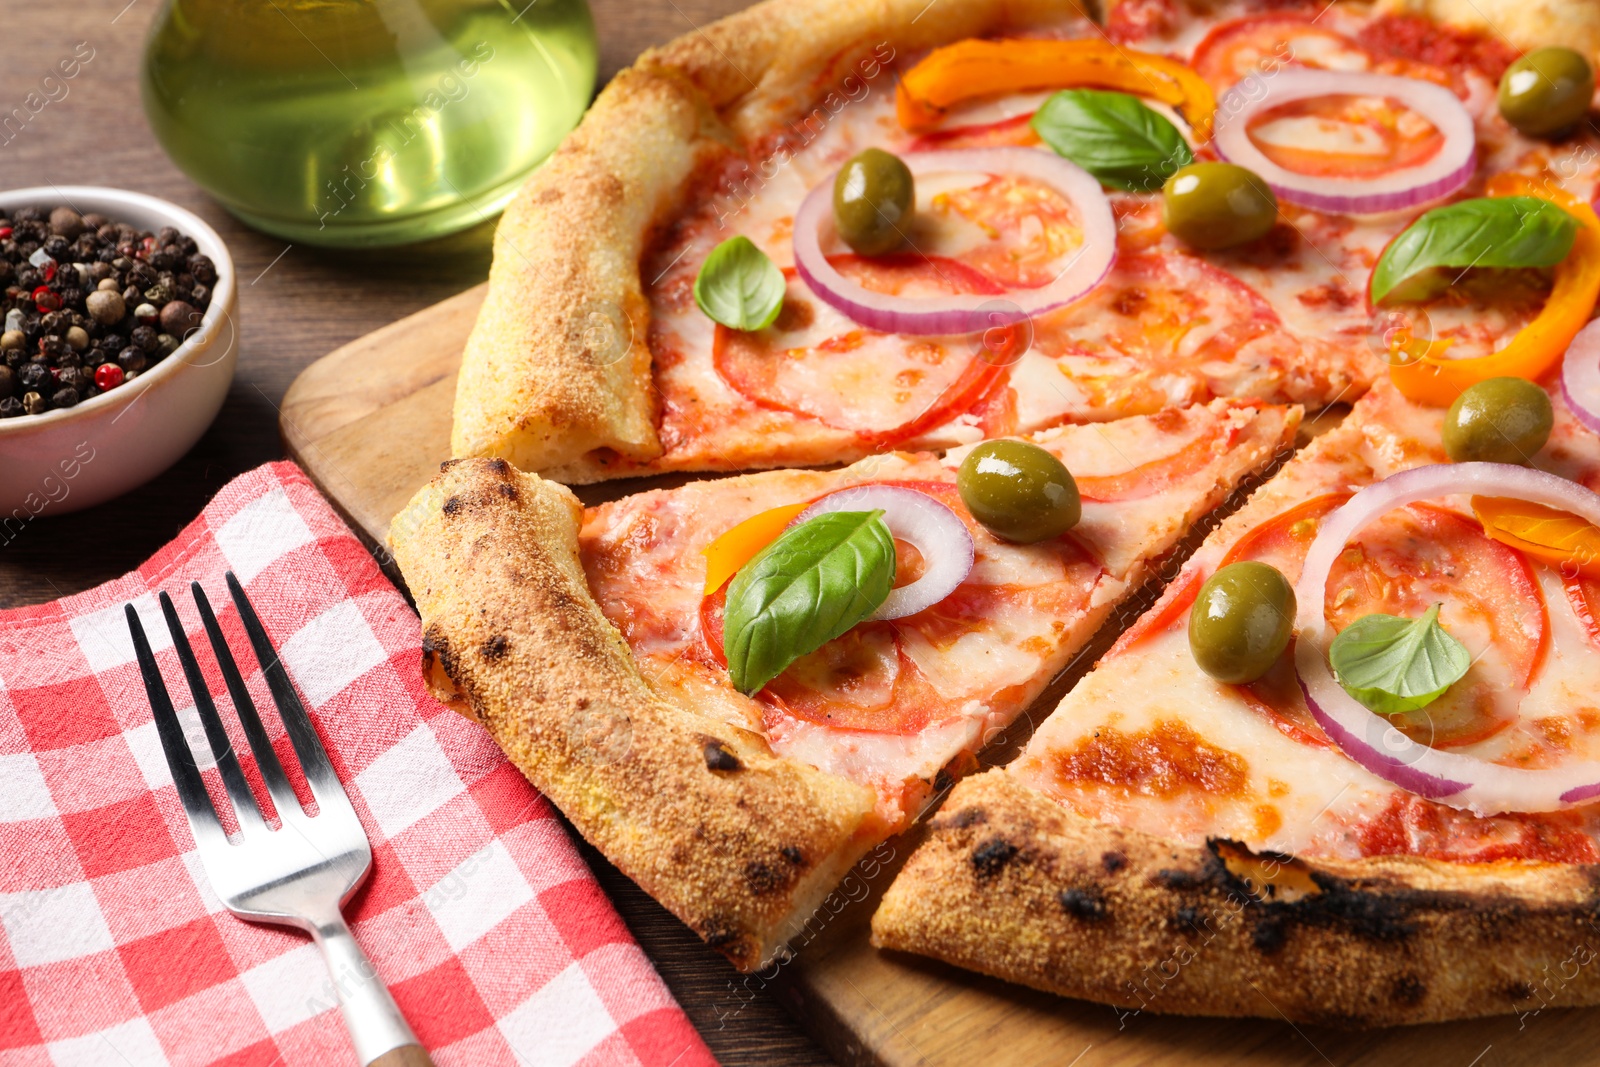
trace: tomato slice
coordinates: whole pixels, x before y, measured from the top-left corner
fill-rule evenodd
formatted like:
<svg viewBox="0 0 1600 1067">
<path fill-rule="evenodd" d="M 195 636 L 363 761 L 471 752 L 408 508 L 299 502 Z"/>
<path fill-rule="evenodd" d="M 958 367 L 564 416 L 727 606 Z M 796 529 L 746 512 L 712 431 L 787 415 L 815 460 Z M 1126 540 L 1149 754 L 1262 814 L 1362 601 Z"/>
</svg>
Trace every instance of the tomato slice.
<svg viewBox="0 0 1600 1067">
<path fill-rule="evenodd" d="M 1564 586 L 1570 605 L 1585 629 L 1590 641 L 1596 648 L 1600 650 L 1600 580 L 1579 574 L 1571 577 L 1564 577 Z"/>
<path fill-rule="evenodd" d="M 1156 494 L 1189 477 L 1209 464 L 1237 438 L 1243 428 L 1223 422 L 1213 422 L 1209 427 L 1173 454 L 1146 462 L 1128 471 L 1112 475 L 1087 475 L 1075 478 L 1082 499 L 1100 502 L 1122 501 L 1143 498 Z"/>
<path fill-rule="evenodd" d="M 1185 570 L 1177 580 L 1167 586 L 1162 595 L 1130 628 L 1121 634 L 1103 659 L 1109 660 L 1120 655 L 1149 637 L 1167 631 L 1194 602 L 1204 579 L 1199 570 Z"/>
<path fill-rule="evenodd" d="M 1510 861 L 1593 864 L 1600 856 L 1594 840 L 1583 828 L 1584 815 L 1577 811 L 1482 817 L 1407 793 L 1396 791 L 1387 809 L 1375 817 L 1365 815 L 1353 829 L 1355 840 L 1363 856 L 1412 855 L 1454 862 L 1488 863 Z"/>
<path fill-rule="evenodd" d="M 1348 546 L 1335 565 L 1328 581 L 1325 610 L 1335 631 L 1374 611 L 1415 618 L 1435 602 L 1443 602 L 1442 621 L 1473 655 L 1473 665 L 1466 678 L 1425 709 L 1389 718 L 1397 728 L 1419 742 L 1443 749 L 1471 744 L 1499 733 L 1515 721 L 1517 703 L 1542 662 L 1548 643 L 1548 616 L 1536 579 L 1522 554 L 1486 537 L 1477 523 L 1462 514 L 1425 504 L 1416 504 L 1384 515 Z M 1292 581 L 1298 579 L 1305 555 L 1323 517 L 1346 500 L 1349 494 L 1331 494 L 1304 502 L 1252 530 L 1231 549 L 1222 563 L 1252 558 L 1276 565 Z M 1264 679 L 1237 688 L 1251 706 L 1271 717 L 1280 730 L 1299 740 L 1326 740 L 1311 716 L 1285 656 Z"/>
<path fill-rule="evenodd" d="M 1232 19 L 1213 28 L 1195 49 L 1192 66 L 1218 92 L 1252 74 L 1268 76 L 1284 65 L 1294 65 L 1346 71 L 1366 71 L 1372 64 L 1371 54 L 1355 40 L 1315 23 L 1309 14 L 1275 13 Z"/>
<path fill-rule="evenodd" d="M 784 309 L 771 327 L 750 333 L 717 326 L 713 346 L 713 363 L 720 377 L 738 393 L 761 407 L 809 417 L 882 445 L 907 440 L 954 418 L 986 396 L 1005 377 L 1007 358 L 996 358 L 982 345 L 961 337 L 903 338 L 862 327 L 816 299 L 791 271 Z M 829 257 L 837 270 L 868 288 L 894 293 L 1001 294 L 1004 288 L 984 274 L 954 259 L 906 254 L 870 258 L 851 256 Z"/>
<path fill-rule="evenodd" d="M 1254 115 L 1246 128 L 1250 139 L 1268 159 L 1290 171 L 1311 176 L 1369 178 L 1423 164 L 1437 154 L 1444 145 L 1444 136 L 1430 120 L 1395 100 L 1343 94 L 1296 100 Z"/>
<path fill-rule="evenodd" d="M 907 151 L 946 150 L 1000 146 L 1031 146 L 1039 143 L 1039 138 L 1031 126 L 1032 112 L 992 122 L 965 125 L 930 131 L 916 138 Z"/>
<path fill-rule="evenodd" d="M 1267 300 L 1241 280 L 1195 256 L 1175 252 L 1123 254 L 1105 282 L 1081 300 L 1035 322 L 1034 351 L 1052 358 L 1093 357 L 1125 359 L 1140 376 L 1157 376 L 1167 370 L 1190 370 L 1206 360 L 1232 360 L 1247 345 L 1255 359 L 1269 360 L 1298 351 L 1300 343 L 1285 329 Z M 1108 374 L 1103 380 L 1074 369 L 1072 379 L 1096 400 L 1122 396 L 1130 387 L 1127 369 Z M 1157 411 L 1171 404 L 1162 389 L 1150 393 L 1150 410 Z"/>
</svg>

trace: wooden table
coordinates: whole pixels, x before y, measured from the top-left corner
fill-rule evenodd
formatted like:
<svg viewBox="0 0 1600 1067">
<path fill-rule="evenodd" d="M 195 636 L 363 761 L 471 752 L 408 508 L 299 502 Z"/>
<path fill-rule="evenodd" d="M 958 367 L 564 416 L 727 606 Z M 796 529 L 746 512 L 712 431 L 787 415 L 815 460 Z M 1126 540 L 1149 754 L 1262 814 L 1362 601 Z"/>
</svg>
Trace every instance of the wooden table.
<svg viewBox="0 0 1600 1067">
<path fill-rule="evenodd" d="M 38 517 L 22 536 L 0 547 L 0 607 L 36 603 L 88 588 L 133 568 L 173 536 L 233 476 L 283 455 L 277 430 L 278 404 L 291 381 L 307 364 L 343 343 L 467 288 L 487 276 L 492 226 L 485 225 L 434 245 L 377 255 L 323 252 L 247 230 L 213 203 L 166 159 L 146 124 L 138 98 L 143 39 L 163 0 L 78 0 L 56 5 L 0 0 L 6 57 L 0 64 L 0 117 L 7 115 L 82 41 L 94 50 L 81 72 L 12 139 L 0 131 L 0 189 L 56 183 L 109 185 L 150 193 L 192 209 L 217 229 L 230 246 L 240 276 L 241 353 L 237 377 L 218 420 L 197 446 L 168 473 L 123 498 L 76 515 Z M 666 980 L 719 1058 L 727 1064 L 808 1065 L 827 1063 L 825 1056 L 765 993 L 735 992 L 736 973 L 590 849 L 584 853 Z M 644 49 L 745 5 L 745 0 L 590 0 L 600 33 L 602 80 Z"/>
</svg>

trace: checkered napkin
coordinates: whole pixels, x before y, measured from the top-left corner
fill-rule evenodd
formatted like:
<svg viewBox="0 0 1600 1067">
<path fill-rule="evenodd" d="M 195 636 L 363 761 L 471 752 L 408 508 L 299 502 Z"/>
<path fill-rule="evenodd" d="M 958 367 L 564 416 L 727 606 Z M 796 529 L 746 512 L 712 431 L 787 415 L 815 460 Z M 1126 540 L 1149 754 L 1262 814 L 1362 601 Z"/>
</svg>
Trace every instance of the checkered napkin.
<svg viewBox="0 0 1600 1067">
<path fill-rule="evenodd" d="M 419 621 L 353 535 L 295 465 L 280 462 L 233 480 L 181 535 L 136 572 L 81 595 L 0 616 L 0 1065 L 293 1064 L 335 1065 L 355 1062 L 328 973 L 311 941 L 294 931 L 239 921 L 224 910 L 207 883 L 164 759 L 123 616 L 123 602 L 136 604 L 200 765 L 211 767 L 210 753 L 156 601 L 156 589 L 171 593 L 215 693 L 225 693 L 187 587 L 195 579 L 204 586 L 233 648 L 249 648 L 221 577 L 230 568 L 244 585 L 306 701 L 372 844 L 374 870 L 345 913 L 358 939 L 438 1066 L 615 1064 L 696 1067 L 715 1062 L 587 870 L 552 810 L 477 726 L 429 698 L 419 681 Z M 297 766 L 253 656 L 237 656 L 285 767 Z M 218 700 L 240 752 L 248 751 L 227 700 Z M 251 761 L 245 762 L 260 804 L 268 805 Z"/>
</svg>

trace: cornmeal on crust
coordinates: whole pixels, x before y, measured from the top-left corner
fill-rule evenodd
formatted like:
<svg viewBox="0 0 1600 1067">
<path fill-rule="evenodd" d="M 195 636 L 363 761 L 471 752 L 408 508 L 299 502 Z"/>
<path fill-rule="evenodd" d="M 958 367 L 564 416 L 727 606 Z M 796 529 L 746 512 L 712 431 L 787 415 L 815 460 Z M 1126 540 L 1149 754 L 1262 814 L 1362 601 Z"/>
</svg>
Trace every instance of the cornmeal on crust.
<svg viewBox="0 0 1600 1067">
<path fill-rule="evenodd" d="M 885 40 L 906 51 L 1082 12 L 1071 0 L 940 0 L 935 17 L 921 18 L 928 0 L 770 0 L 644 54 L 608 84 L 578 127 L 514 198 L 497 230 L 488 295 L 467 344 L 455 398 L 452 450 L 456 456 L 497 456 L 525 470 L 553 471 L 604 447 L 639 463 L 660 455 L 645 303 L 639 275 L 639 259 L 652 232 L 683 202 L 696 167 L 707 154 L 757 136 L 811 108 L 818 75 Z M 595 476 L 581 464 L 562 475 L 573 482 Z"/>
<path fill-rule="evenodd" d="M 592 601 L 578 557 L 579 504 L 569 489 L 514 470 L 501 459 L 450 462 L 394 521 L 390 543 L 423 620 L 425 673 L 439 698 L 469 708 L 520 770 L 620 869 L 737 965 L 749 970 L 770 958 L 792 933 L 791 917 L 808 915 L 876 837 L 867 832 L 875 797 L 863 787 L 773 754 L 761 737 L 658 699 L 639 675 L 626 645 Z"/>
<path fill-rule="evenodd" d="M 1463 865 L 1402 856 L 1346 861 L 1255 857 L 1222 841 L 1191 846 L 1079 816 L 997 769 L 960 782 L 882 901 L 872 923 L 874 945 L 912 951 L 1047 991 L 1119 1005 L 1125 1010 L 1230 1016 L 1263 1016 L 1351 1028 L 1423 1022 L 1600 1002 L 1600 972 L 1589 966 L 1565 981 L 1574 947 L 1592 939 L 1600 897 L 1600 877 L 1593 867 L 1518 863 Z M 1541 984 L 1536 994 L 1532 981 L 1560 972 L 1564 981 Z"/>
</svg>

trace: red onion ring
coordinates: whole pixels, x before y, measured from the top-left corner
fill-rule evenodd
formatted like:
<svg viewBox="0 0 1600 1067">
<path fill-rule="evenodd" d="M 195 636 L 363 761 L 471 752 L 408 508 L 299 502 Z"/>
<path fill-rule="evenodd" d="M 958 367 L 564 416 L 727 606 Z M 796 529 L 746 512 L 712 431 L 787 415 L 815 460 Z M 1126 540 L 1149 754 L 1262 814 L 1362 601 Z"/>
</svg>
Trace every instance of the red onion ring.
<svg viewBox="0 0 1600 1067">
<path fill-rule="evenodd" d="M 1561 384 L 1564 400 L 1576 419 L 1593 432 L 1600 433 L 1600 319 L 1584 327 L 1574 338 L 1564 356 L 1561 374 Z"/>
<path fill-rule="evenodd" d="M 1340 749 L 1371 773 L 1426 798 L 1480 814 L 1553 811 L 1600 795 L 1600 762 L 1584 761 L 1557 768 L 1536 770 L 1511 767 L 1418 744 L 1350 696 L 1335 679 L 1327 664 L 1326 584 L 1333 565 L 1350 539 L 1389 510 L 1421 500 L 1459 494 L 1512 497 L 1559 508 L 1600 525 L 1600 495 L 1554 474 L 1513 465 L 1475 462 L 1429 465 L 1401 472 L 1363 489 L 1327 517 L 1308 552 L 1296 593 L 1298 605 L 1295 661 L 1299 682 L 1314 717 Z"/>
<path fill-rule="evenodd" d="M 1369 214 L 1409 208 L 1448 195 L 1463 186 L 1476 170 L 1475 127 L 1471 116 L 1453 92 L 1431 82 L 1391 75 L 1287 67 L 1265 78 L 1248 79 L 1229 88 L 1219 101 L 1213 143 L 1221 158 L 1252 170 L 1268 183 L 1279 198 L 1320 211 L 1347 214 Z M 1443 135 L 1444 143 L 1432 160 L 1373 178 L 1320 177 L 1296 173 L 1271 161 L 1250 139 L 1247 125 L 1257 113 L 1295 100 L 1337 94 L 1394 98 L 1429 119 Z M 1260 91 L 1254 100 L 1248 94 Z"/>
<path fill-rule="evenodd" d="M 832 198 L 833 174 L 813 188 L 796 214 L 793 226 L 794 261 L 798 272 L 817 297 L 865 327 L 888 333 L 919 335 L 967 334 L 1026 320 L 1080 298 L 1099 284 L 1110 270 L 1116 256 L 1116 224 L 1108 200 L 1097 179 L 1063 157 L 1030 147 L 1001 146 L 990 148 L 906 153 L 902 158 L 914 176 L 956 171 L 1021 175 L 1050 186 L 1069 199 L 1079 213 L 1084 239 L 1080 251 L 1056 278 L 1042 287 L 1008 290 L 1005 295 L 1012 306 L 997 311 L 993 294 L 972 294 L 931 297 L 903 297 L 873 291 L 845 278 L 828 262 L 822 247 L 822 235 L 833 230 Z"/>
<path fill-rule="evenodd" d="M 949 596 L 969 574 L 975 562 L 975 544 L 967 527 L 947 505 L 925 494 L 906 487 L 885 485 L 861 485 L 840 490 L 819 499 L 792 521 L 797 525 L 826 512 L 883 510 L 885 521 L 894 536 L 916 547 L 926 564 L 923 574 L 916 580 L 894 589 L 871 618 L 888 621 L 917 613 Z"/>
</svg>

